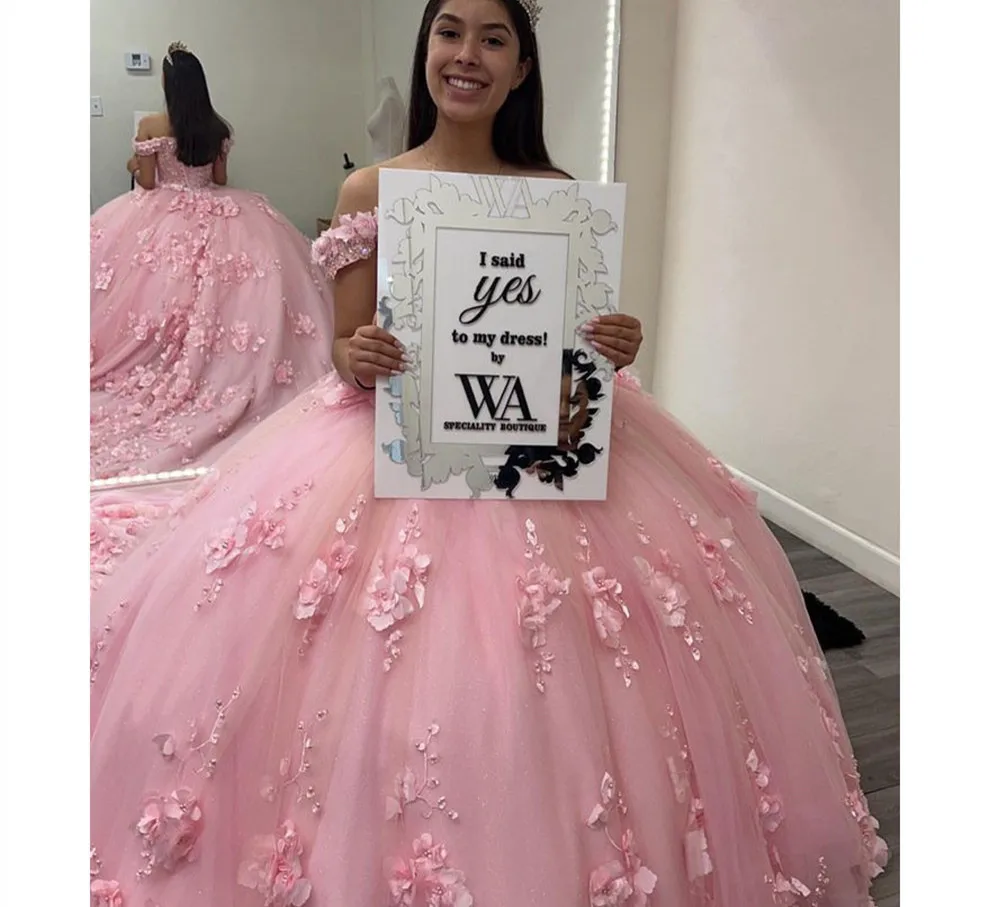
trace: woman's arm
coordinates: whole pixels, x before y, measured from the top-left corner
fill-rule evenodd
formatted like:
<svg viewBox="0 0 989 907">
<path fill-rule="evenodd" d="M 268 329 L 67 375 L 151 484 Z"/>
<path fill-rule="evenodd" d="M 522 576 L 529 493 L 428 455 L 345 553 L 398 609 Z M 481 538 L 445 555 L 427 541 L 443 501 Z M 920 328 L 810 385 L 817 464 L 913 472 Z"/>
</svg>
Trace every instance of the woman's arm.
<svg viewBox="0 0 989 907">
<path fill-rule="evenodd" d="M 154 189 L 156 184 L 156 155 L 135 155 L 137 162 L 136 170 L 132 171 L 138 185 L 147 190 Z M 151 117 L 145 117 L 139 122 L 137 138 L 138 142 L 147 141 L 155 137 L 151 131 Z"/>
<path fill-rule="evenodd" d="M 336 275 L 334 283 L 335 326 L 332 358 L 337 372 L 345 381 L 353 385 L 373 386 L 376 376 L 395 374 L 403 369 L 403 351 L 398 341 L 387 332 L 373 325 L 376 308 L 377 276 L 376 255 L 345 267 Z M 371 168 L 354 172 L 342 185 L 332 227 L 339 226 L 341 215 L 372 211 L 377 205 L 377 169 Z"/>
<path fill-rule="evenodd" d="M 230 138 L 223 142 L 222 149 L 219 156 L 214 160 L 212 168 L 212 179 L 213 183 L 219 186 L 226 186 L 228 181 L 227 166 L 227 159 L 230 148 Z"/>
</svg>

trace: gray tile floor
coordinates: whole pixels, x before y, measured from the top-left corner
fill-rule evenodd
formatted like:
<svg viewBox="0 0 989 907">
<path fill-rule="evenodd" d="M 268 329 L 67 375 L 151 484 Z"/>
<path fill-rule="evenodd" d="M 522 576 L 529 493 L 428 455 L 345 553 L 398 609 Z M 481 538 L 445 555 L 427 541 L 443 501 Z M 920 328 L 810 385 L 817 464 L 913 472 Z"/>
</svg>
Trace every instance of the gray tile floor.
<svg viewBox="0 0 989 907">
<path fill-rule="evenodd" d="M 802 587 L 857 624 L 868 639 L 858 648 L 833 652 L 828 654 L 844 717 L 858 761 L 864 789 L 872 811 L 880 824 L 880 833 L 889 845 L 890 859 L 885 873 L 876 880 L 872 891 L 877 907 L 899 907 L 899 599 L 782 529 L 772 527 L 787 554 Z"/>
</svg>

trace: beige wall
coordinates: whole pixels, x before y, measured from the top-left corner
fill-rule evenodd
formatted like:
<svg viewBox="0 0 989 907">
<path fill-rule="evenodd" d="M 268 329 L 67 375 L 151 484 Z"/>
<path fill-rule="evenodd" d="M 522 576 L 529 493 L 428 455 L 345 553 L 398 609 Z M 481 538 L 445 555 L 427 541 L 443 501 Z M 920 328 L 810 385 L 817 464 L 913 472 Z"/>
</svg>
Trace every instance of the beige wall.
<svg viewBox="0 0 989 907">
<path fill-rule="evenodd" d="M 626 0 L 620 119 L 619 172 L 632 186 L 626 295 L 660 300 L 653 384 L 662 403 L 734 467 L 759 482 L 766 513 L 890 588 L 898 588 L 899 458 L 898 433 L 898 8 L 895 0 L 690 0 L 682 3 Z M 650 195 L 662 210 L 661 145 L 653 168 L 646 149 L 663 139 L 664 94 L 673 85 L 669 186 L 662 255 L 656 237 L 662 214 L 646 205 Z M 668 38 L 658 31 L 671 20 L 677 5 L 674 77 L 660 82 Z M 661 100 L 650 105 L 636 82 L 650 84 Z"/>
<path fill-rule="evenodd" d="M 345 150 L 360 160 L 365 148 L 365 122 L 362 4 L 349 0 L 126 0 L 91 0 L 91 93 L 103 98 L 104 117 L 91 119 L 91 201 L 96 207 L 130 188 L 125 163 L 130 154 L 134 111 L 162 109 L 160 61 L 169 42 L 182 39 L 203 61 L 215 107 L 234 127 L 237 143 L 230 162 L 230 184 L 262 192 L 302 230 L 313 236 L 317 218 L 331 213 L 342 172 L 340 166 Z M 148 51 L 154 60 L 151 76 L 128 74 L 124 68 L 124 54 L 130 50 Z"/>
<path fill-rule="evenodd" d="M 644 339 L 636 368 L 646 387 L 653 383 L 659 313 L 668 184 L 672 93 L 674 80 L 678 3 L 673 0 L 623 0 L 621 10 L 621 43 L 619 61 L 616 150 L 616 180 L 628 183 L 625 245 L 622 282 L 622 309 L 642 320 Z"/>
</svg>

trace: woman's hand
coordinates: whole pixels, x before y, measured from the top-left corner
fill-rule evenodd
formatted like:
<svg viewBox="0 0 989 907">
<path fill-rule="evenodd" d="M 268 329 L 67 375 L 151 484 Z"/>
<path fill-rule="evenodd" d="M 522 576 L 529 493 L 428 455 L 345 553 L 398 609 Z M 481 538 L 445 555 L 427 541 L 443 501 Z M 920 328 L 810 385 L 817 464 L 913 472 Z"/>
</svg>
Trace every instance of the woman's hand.
<svg viewBox="0 0 989 907">
<path fill-rule="evenodd" d="M 132 176 L 136 175 L 140 165 L 139 159 L 137 154 L 135 154 L 127 161 L 127 170 Z"/>
<path fill-rule="evenodd" d="M 582 326 L 581 331 L 595 349 L 609 360 L 619 369 L 631 365 L 635 360 L 642 342 L 643 337 L 639 320 L 629 315 L 617 313 L 596 317 Z"/>
<path fill-rule="evenodd" d="M 348 368 L 359 383 L 372 387 L 377 377 L 394 375 L 404 371 L 407 360 L 404 348 L 400 342 L 388 332 L 374 325 L 363 325 L 349 338 L 346 351 Z"/>
</svg>

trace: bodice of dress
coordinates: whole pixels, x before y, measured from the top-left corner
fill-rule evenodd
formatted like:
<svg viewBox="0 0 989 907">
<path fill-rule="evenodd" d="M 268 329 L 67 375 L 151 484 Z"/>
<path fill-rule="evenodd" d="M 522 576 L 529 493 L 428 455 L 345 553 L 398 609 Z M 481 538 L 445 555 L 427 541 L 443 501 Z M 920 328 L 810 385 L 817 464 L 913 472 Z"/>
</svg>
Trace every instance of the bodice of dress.
<svg viewBox="0 0 989 907">
<path fill-rule="evenodd" d="M 376 249 L 378 228 L 377 209 L 369 212 L 362 212 L 341 215 L 338 224 L 323 232 L 313 245 L 312 252 L 312 261 L 322 268 L 331 280 L 344 268 L 359 261 L 369 259 Z"/>
<path fill-rule="evenodd" d="M 195 167 L 187 166 L 178 160 L 176 142 L 173 137 L 160 137 L 142 141 L 134 140 L 134 149 L 136 154 L 141 157 L 157 155 L 156 167 L 158 185 L 195 189 L 201 189 L 212 185 L 212 164 Z M 228 139 L 223 142 L 223 153 L 227 154 L 232 144 L 232 140 Z"/>
</svg>

